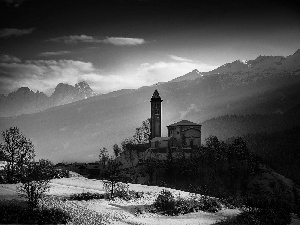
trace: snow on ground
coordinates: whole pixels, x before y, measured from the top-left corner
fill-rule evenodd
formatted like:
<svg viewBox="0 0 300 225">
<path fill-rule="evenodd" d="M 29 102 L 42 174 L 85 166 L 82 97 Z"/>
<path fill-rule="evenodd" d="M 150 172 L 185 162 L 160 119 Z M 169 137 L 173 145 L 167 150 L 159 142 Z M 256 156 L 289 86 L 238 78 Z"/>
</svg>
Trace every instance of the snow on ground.
<svg viewBox="0 0 300 225">
<path fill-rule="evenodd" d="M 161 190 L 166 189 L 172 191 L 175 195 L 179 195 L 182 197 L 188 197 L 189 193 L 177 190 L 162 187 L 141 185 L 137 184 L 129 184 L 129 189 L 144 193 L 143 197 L 139 199 L 127 201 L 117 198 L 114 200 L 109 201 L 102 199 L 97 199 L 86 201 L 74 201 L 64 200 L 64 197 L 75 193 L 92 192 L 104 193 L 103 185 L 102 181 L 89 179 L 82 177 L 74 177 L 70 178 L 54 179 L 51 182 L 51 188 L 47 194 L 48 196 L 43 200 L 42 204 L 47 207 L 53 207 L 60 208 L 70 213 L 72 217 L 72 224 L 114 224 L 119 225 L 128 224 L 159 225 L 178 224 L 182 225 L 186 224 L 193 225 L 202 225 L 211 224 L 228 216 L 236 215 L 240 211 L 229 209 L 224 209 L 216 213 L 198 212 L 177 216 L 166 216 L 148 212 L 147 210 L 154 201 Z M 16 190 L 16 185 L 0 185 L 4 188 L 12 190 Z"/>
<path fill-rule="evenodd" d="M 121 225 L 130 224 L 153 225 L 186 225 L 205 225 L 212 224 L 226 217 L 235 215 L 240 212 L 236 209 L 223 209 L 216 213 L 201 212 L 203 211 L 177 216 L 165 216 L 148 212 L 147 209 L 155 200 L 161 190 L 166 189 L 170 190 L 174 194 L 183 197 L 188 197 L 190 193 L 172 189 L 161 187 L 136 184 L 129 184 L 129 189 L 139 192 L 144 192 L 143 198 L 127 201 L 117 198 L 115 200 L 109 201 L 102 199 L 97 199 L 86 201 L 74 201 L 64 200 L 65 197 L 75 193 L 92 192 L 104 193 L 104 190 L 102 181 L 89 179 L 82 177 L 70 177 L 72 178 L 53 179 L 51 182 L 51 188 L 47 194 L 48 196 L 43 200 L 42 204 L 47 207 L 54 207 L 62 209 L 70 214 L 72 218 L 72 224 L 112 224 Z M 16 190 L 17 185 L 7 184 L 0 184 L 0 199 L 17 197 Z M 300 221 L 298 217 L 293 217 L 291 225 L 300 225 Z M 11 194 L 15 192 L 15 196 Z"/>
<path fill-rule="evenodd" d="M 129 184 L 129 189 L 139 192 L 144 192 L 144 196 L 141 198 L 127 201 L 117 198 L 114 200 L 109 201 L 101 199 L 97 199 L 86 201 L 61 201 L 58 203 L 51 203 L 68 210 L 72 208 L 76 211 L 79 209 L 85 209 L 71 214 L 76 216 L 81 215 L 80 217 L 87 217 L 84 215 L 90 215 L 91 212 L 102 216 L 102 223 L 107 224 L 145 224 L 149 225 L 160 224 L 164 225 L 173 224 L 189 224 L 193 225 L 200 224 L 206 225 L 207 224 L 211 224 L 228 216 L 236 215 L 240 211 L 236 210 L 224 209 L 216 213 L 198 212 L 173 217 L 156 214 L 148 212 L 147 209 L 154 202 L 160 191 L 164 189 L 168 189 L 175 195 L 183 197 L 188 197 L 190 193 L 168 188 L 135 184 Z M 75 177 L 71 178 L 54 179 L 51 183 L 51 188 L 49 192 L 50 195 L 61 196 L 66 196 L 74 193 L 89 192 L 93 192 L 104 193 L 104 190 L 102 181 L 89 179 L 82 177 Z M 91 224 L 92 222 L 89 218 L 87 224 Z M 93 214 L 92 218 L 98 218 Z M 82 220 L 78 220 L 82 224 Z"/>
<path fill-rule="evenodd" d="M 100 180 L 84 178 L 85 177 L 74 177 L 70 178 L 52 179 L 51 184 L 50 194 L 55 195 L 65 195 L 75 193 L 89 192 L 93 192 L 104 193 L 103 182 Z M 183 197 L 188 196 L 190 192 L 186 192 L 164 187 L 154 186 L 150 186 L 138 184 L 130 184 L 129 182 L 129 189 L 138 192 L 143 192 L 145 193 L 150 192 L 154 192 L 158 194 L 158 193 L 164 189 L 171 191 L 174 195 L 179 195 Z"/>
</svg>

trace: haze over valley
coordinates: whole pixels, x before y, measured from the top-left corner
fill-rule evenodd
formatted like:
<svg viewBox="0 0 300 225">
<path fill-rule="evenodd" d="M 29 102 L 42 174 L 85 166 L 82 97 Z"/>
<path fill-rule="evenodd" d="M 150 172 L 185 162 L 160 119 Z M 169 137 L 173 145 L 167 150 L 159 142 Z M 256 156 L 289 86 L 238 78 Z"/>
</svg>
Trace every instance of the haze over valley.
<svg viewBox="0 0 300 225">
<path fill-rule="evenodd" d="M 176 121 L 185 119 L 202 124 L 202 142 L 210 135 L 216 135 L 223 140 L 235 136 L 239 136 L 249 133 L 282 131 L 299 125 L 298 117 L 300 98 L 299 92 L 300 54 L 299 50 L 292 55 L 285 57 L 260 56 L 246 64 L 240 61 L 235 61 L 221 66 L 209 72 L 201 72 L 194 70 L 173 80 L 155 85 L 142 87 L 137 89 L 121 90 L 97 96 L 87 83 L 82 82 L 81 86 L 85 83 L 85 89 L 79 89 L 80 84 L 73 87 L 66 84 L 59 84 L 50 98 L 39 92 L 35 93 L 25 88 L 21 88 L 16 92 L 8 95 L 2 104 L 1 113 L 9 112 L 23 115 L 1 118 L 0 127 L 18 126 L 22 132 L 31 138 L 35 145 L 37 156 L 41 158 L 46 157 L 56 162 L 61 161 L 94 161 L 100 147 L 106 147 L 111 150 L 113 144 L 119 144 L 128 137 L 132 136 L 142 121 L 150 117 L 150 98 L 155 89 L 159 90 L 162 100 L 162 135 L 167 136 L 166 126 Z M 229 117 L 232 121 L 228 124 L 220 126 L 230 114 L 236 117 Z M 46 100 L 41 101 L 37 96 L 43 95 Z M 36 111 L 42 111 L 33 114 L 29 114 Z M 46 105 L 47 101 L 53 104 Z"/>
</svg>

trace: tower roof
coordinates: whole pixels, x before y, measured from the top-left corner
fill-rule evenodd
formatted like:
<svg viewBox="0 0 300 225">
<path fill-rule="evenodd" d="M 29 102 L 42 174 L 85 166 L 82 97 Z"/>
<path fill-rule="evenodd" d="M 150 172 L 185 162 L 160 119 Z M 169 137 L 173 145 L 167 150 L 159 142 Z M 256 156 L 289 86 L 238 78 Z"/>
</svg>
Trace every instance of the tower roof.
<svg viewBox="0 0 300 225">
<path fill-rule="evenodd" d="M 202 125 L 191 122 L 187 120 L 182 120 L 182 121 L 172 124 L 166 127 L 177 126 L 200 126 Z"/>
<path fill-rule="evenodd" d="M 157 90 L 155 90 L 152 96 L 151 101 L 158 101 L 162 102 L 161 98 Z"/>
<path fill-rule="evenodd" d="M 157 90 L 158 89 L 156 89 L 153 94 L 152 98 L 160 98 L 159 94 Z"/>
</svg>

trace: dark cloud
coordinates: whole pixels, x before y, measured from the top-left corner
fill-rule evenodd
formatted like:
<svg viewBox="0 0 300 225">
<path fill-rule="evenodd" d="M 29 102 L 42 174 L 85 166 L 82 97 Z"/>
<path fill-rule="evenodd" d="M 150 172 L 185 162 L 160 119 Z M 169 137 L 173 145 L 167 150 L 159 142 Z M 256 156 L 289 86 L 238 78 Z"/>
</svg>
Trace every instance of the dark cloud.
<svg viewBox="0 0 300 225">
<path fill-rule="evenodd" d="M 20 36 L 32 33 L 35 29 L 35 28 L 22 29 L 12 28 L 5 28 L 0 30 L 0 37 L 18 36 Z"/>
<path fill-rule="evenodd" d="M 3 54 L 1 55 L 0 56 L 0 62 L 13 63 L 20 63 L 21 61 L 19 58 L 12 56 L 4 54 Z"/>
<path fill-rule="evenodd" d="M 55 38 L 51 38 L 45 41 L 56 42 L 62 42 L 68 44 L 76 44 L 81 42 L 86 43 L 96 43 L 100 41 L 96 39 L 91 36 L 83 35 L 72 35 L 68 36 L 64 36 Z"/>
</svg>

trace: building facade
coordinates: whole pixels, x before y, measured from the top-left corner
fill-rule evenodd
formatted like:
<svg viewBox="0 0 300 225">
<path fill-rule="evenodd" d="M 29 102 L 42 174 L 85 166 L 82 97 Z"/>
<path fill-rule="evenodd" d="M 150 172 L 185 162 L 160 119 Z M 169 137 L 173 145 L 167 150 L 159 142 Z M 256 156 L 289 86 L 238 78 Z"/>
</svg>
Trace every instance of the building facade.
<svg viewBox="0 0 300 225">
<path fill-rule="evenodd" d="M 201 145 L 201 125 L 199 124 L 194 123 L 187 120 L 183 120 L 181 121 L 167 126 L 168 130 L 168 137 L 174 137 L 179 146 L 184 147 L 188 147 L 193 148 L 202 146 Z"/>
</svg>

